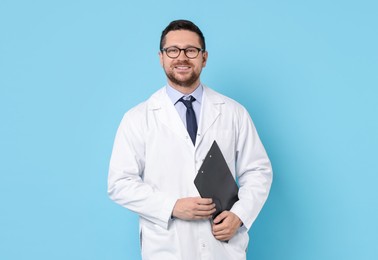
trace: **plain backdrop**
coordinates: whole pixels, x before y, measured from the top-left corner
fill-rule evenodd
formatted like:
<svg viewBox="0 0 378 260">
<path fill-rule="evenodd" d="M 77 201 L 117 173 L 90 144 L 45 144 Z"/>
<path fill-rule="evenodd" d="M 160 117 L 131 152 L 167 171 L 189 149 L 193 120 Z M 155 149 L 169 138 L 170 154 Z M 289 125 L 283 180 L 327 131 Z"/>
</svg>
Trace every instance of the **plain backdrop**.
<svg viewBox="0 0 378 260">
<path fill-rule="evenodd" d="M 111 202 L 107 195 L 107 170 L 115 133 L 123 114 L 133 106 L 143 101 L 167 82 L 158 59 L 160 33 L 170 21 L 176 19 L 191 19 L 202 29 L 207 41 L 209 60 L 202 77 L 203 83 L 243 104 L 250 113 L 273 164 L 274 179 L 270 197 L 250 232 L 248 259 L 263 260 L 344 260 L 378 260 L 378 155 L 378 50 L 378 5 L 376 0 L 339 0 L 191 1 L 164 0 L 160 1 L 91 1 L 87 0 L 43 1 L 0 0 L 0 260 L 70 260 L 140 260 L 137 215 Z"/>
</svg>

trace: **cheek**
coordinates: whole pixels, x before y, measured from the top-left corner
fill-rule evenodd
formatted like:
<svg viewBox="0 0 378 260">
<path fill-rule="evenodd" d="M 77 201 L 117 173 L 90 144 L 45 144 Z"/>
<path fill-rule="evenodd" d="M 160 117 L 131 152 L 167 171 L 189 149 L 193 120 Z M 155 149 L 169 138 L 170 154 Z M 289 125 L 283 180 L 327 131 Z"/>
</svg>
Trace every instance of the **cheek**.
<svg viewBox="0 0 378 260">
<path fill-rule="evenodd" d="M 196 65 L 197 70 L 200 70 L 198 71 L 202 70 L 202 69 L 205 65 L 205 63 L 203 62 L 199 63 Z"/>
<path fill-rule="evenodd" d="M 173 67 L 171 63 L 165 62 L 166 63 L 162 63 L 164 64 L 162 65 L 164 70 L 167 72 L 173 71 Z"/>
<path fill-rule="evenodd" d="M 169 68 L 169 66 L 167 62 L 162 59 L 160 61 L 161 66 L 165 69 Z"/>
<path fill-rule="evenodd" d="M 171 63 L 170 62 L 170 61 L 162 57 L 160 57 L 160 62 L 161 66 L 165 69 L 169 68 Z"/>
</svg>

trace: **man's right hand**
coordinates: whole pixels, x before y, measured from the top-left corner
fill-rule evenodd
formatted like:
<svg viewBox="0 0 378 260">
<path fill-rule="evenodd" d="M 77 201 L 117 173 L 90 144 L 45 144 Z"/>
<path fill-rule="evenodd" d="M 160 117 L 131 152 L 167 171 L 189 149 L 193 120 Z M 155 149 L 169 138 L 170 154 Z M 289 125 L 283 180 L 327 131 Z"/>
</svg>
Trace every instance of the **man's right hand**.
<svg viewBox="0 0 378 260">
<path fill-rule="evenodd" d="M 173 217 L 185 220 L 194 220 L 207 219 L 211 218 L 213 213 L 216 211 L 215 204 L 213 203 L 211 198 L 190 197 L 188 198 L 183 198 L 177 200 L 172 213 Z"/>
</svg>

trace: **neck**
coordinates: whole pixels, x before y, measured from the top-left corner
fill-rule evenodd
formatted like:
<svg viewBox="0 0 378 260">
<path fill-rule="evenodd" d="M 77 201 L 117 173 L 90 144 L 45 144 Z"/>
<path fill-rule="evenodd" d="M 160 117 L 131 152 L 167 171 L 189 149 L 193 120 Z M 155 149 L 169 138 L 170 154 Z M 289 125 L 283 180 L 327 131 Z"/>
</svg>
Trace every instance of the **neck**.
<svg viewBox="0 0 378 260">
<path fill-rule="evenodd" d="M 169 80 L 168 81 L 169 85 L 176 90 L 186 95 L 191 93 L 195 91 L 200 85 L 200 81 L 196 82 L 193 84 L 189 86 L 183 86 L 176 84 L 175 84 Z"/>
</svg>

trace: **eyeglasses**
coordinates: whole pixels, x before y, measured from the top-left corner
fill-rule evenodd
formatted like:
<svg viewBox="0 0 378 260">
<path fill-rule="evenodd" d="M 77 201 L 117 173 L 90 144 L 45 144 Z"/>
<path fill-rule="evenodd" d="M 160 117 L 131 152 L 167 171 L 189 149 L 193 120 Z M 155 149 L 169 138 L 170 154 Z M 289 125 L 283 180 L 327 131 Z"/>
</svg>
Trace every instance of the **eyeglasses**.
<svg viewBox="0 0 378 260">
<path fill-rule="evenodd" d="M 194 47 L 190 47 L 183 49 L 176 47 L 167 47 L 169 48 L 164 48 L 160 50 L 163 52 L 165 51 L 168 57 L 174 59 L 180 56 L 182 50 L 183 51 L 184 51 L 186 57 L 190 59 L 192 59 L 196 58 L 199 54 L 200 50 L 202 52 L 205 50 L 200 48 Z"/>
</svg>

